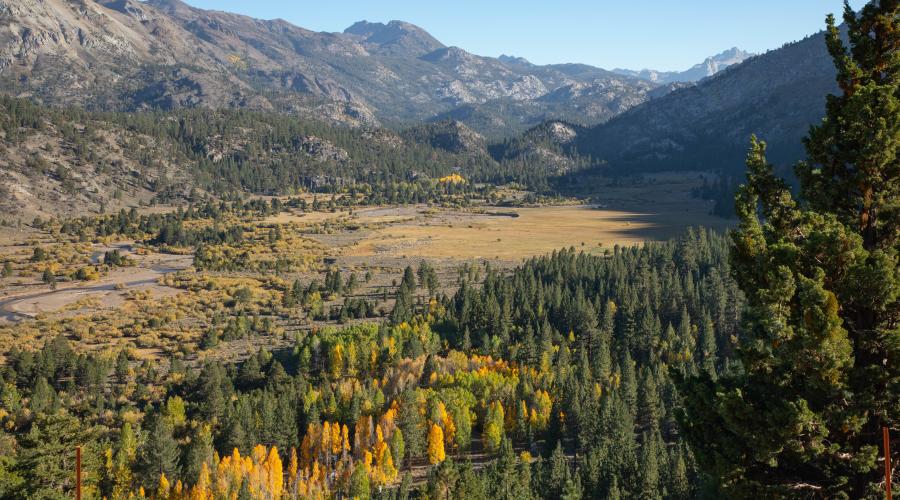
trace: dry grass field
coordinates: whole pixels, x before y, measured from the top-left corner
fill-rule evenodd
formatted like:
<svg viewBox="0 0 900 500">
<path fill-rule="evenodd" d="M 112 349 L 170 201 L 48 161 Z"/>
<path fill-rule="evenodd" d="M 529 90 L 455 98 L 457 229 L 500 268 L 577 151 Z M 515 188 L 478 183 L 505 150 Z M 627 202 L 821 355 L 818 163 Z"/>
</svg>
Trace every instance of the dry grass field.
<svg viewBox="0 0 900 500">
<path fill-rule="evenodd" d="M 649 184 L 612 186 L 599 192 L 600 205 L 569 205 L 526 208 L 488 208 L 469 211 L 407 207 L 360 210 L 351 219 L 367 229 L 342 250 L 342 255 L 356 258 L 379 257 L 405 257 L 466 260 L 477 259 L 516 261 L 562 248 L 573 246 L 592 252 L 601 252 L 616 245 L 627 246 L 677 237 L 689 227 L 703 226 L 722 230 L 729 226 L 729 221 L 709 214 L 709 203 L 691 197 L 690 190 L 699 183 L 695 176 L 660 174 Z"/>
<path fill-rule="evenodd" d="M 545 207 L 487 211 L 483 214 L 449 211 L 431 215 L 423 214 L 413 220 L 390 225 L 370 231 L 363 239 L 348 248 L 345 254 L 349 256 L 395 256 L 400 254 L 412 257 L 435 258 L 518 260 L 569 246 L 584 247 L 585 251 L 600 252 L 615 245 L 629 246 L 651 240 L 663 240 L 676 236 L 690 226 L 722 226 L 722 222 L 704 214 L 693 214 L 689 217 L 679 214 L 629 212 L 585 206 Z"/>
</svg>

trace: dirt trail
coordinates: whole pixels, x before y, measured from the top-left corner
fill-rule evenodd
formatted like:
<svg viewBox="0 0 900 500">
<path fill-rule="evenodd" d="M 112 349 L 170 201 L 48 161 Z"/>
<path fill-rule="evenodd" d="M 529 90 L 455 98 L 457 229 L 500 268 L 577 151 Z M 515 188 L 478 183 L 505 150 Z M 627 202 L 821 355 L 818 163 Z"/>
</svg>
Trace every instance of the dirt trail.
<svg viewBox="0 0 900 500">
<path fill-rule="evenodd" d="M 192 255 L 151 254 L 146 256 L 132 256 L 138 261 L 136 266 L 114 269 L 109 274 L 94 282 L 63 284 L 54 290 L 45 289 L 40 291 L 33 291 L 0 298 L 0 322 L 18 322 L 36 317 L 40 313 L 58 310 L 68 305 L 92 296 L 102 295 L 104 301 L 114 300 L 129 290 L 155 288 L 161 288 L 157 282 L 159 278 L 167 274 L 188 268 L 192 265 Z M 101 249 L 94 255 L 101 255 L 107 249 Z"/>
</svg>

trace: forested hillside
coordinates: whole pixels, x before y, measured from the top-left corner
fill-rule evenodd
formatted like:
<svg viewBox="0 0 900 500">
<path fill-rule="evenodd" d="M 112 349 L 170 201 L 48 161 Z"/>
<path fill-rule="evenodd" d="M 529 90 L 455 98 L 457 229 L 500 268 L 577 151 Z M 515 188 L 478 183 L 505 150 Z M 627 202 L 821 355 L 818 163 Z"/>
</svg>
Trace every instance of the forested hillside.
<svg viewBox="0 0 900 500">
<path fill-rule="evenodd" d="M 196 201 L 202 193 L 220 196 L 236 193 L 276 195 L 307 191 L 332 193 L 349 191 L 364 194 L 372 204 L 380 200 L 404 203 L 437 199 L 436 190 L 474 191 L 473 183 L 503 184 L 514 181 L 538 191 L 547 191 L 558 169 L 545 166 L 544 158 L 512 154 L 491 158 L 485 140 L 459 123 L 445 122 L 398 133 L 379 128 L 353 129 L 276 113 L 235 110 L 190 110 L 131 113 L 97 113 L 76 109 L 39 106 L 22 99 L 0 98 L 1 145 L 7 152 L 7 162 L 0 166 L 2 205 L 10 218 L 23 214 L 56 215 L 74 207 L 95 212 L 136 203 Z M 448 185 L 437 180 L 455 173 L 467 182 Z M 568 170 L 587 165 L 584 160 L 564 158 Z"/>
<path fill-rule="evenodd" d="M 106 355 L 76 354 L 64 336 L 50 340 L 37 352 L 12 348 L 2 371 L 4 461 L 0 462 L 0 494 L 71 492 L 63 452 L 78 443 L 85 444 L 86 492 L 113 497 L 140 490 L 170 499 L 212 493 L 301 497 L 339 494 L 405 499 L 412 487 L 410 472 L 435 464 L 427 478 L 416 476 L 430 496 L 485 498 L 558 498 L 562 495 L 611 498 L 627 492 L 642 497 L 690 498 L 707 487 L 676 427 L 678 400 L 672 373 L 728 373 L 742 298 L 727 272 L 727 240 L 721 235 L 699 230 L 675 242 L 617 249 L 605 257 L 565 250 L 527 262 L 510 274 L 472 268 L 460 273 L 460 289 L 451 296 L 435 296 L 421 304 L 411 298 L 428 289 L 429 269 L 408 270 L 401 281 L 390 323 L 326 329 L 296 338 L 291 349 L 252 353 L 245 361 L 233 364 L 210 361 L 193 368 L 177 356 L 158 364 L 132 362 L 127 351 Z M 500 457 L 496 462 L 475 468 L 468 461 L 483 452 Z M 225 314 L 238 314 L 241 306 L 235 303 Z"/>
<path fill-rule="evenodd" d="M 673 170 L 718 170 L 733 175 L 741 173 L 748 136 L 755 134 L 769 143 L 772 159 L 780 163 L 789 164 L 803 158 L 802 140 L 810 126 L 821 121 L 825 111 L 825 96 L 838 91 L 834 81 L 835 71 L 827 53 L 823 34 L 819 33 L 764 54 L 752 57 L 692 86 L 680 89 L 636 107 L 604 124 L 592 127 L 578 136 L 579 152 L 607 162 L 604 169 L 619 172 Z"/>
</svg>

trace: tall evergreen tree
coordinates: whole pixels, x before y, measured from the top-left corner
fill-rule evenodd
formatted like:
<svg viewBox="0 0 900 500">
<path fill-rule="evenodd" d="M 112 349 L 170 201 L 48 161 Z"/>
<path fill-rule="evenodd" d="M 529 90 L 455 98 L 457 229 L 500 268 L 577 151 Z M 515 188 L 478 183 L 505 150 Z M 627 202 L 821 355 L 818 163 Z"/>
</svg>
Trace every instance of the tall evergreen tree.
<svg viewBox="0 0 900 500">
<path fill-rule="evenodd" d="M 748 300 L 738 356 L 744 369 L 713 382 L 708 373 L 683 385 L 687 394 L 682 426 L 702 466 L 718 478 L 723 489 L 732 495 L 822 498 L 880 498 L 883 494 L 883 470 L 878 460 L 881 425 L 898 434 L 900 410 L 900 278 L 900 158 L 900 1 L 872 1 L 857 14 L 845 3 L 848 49 L 832 16 L 828 16 L 827 46 L 836 66 L 842 95 L 828 97 L 826 116 L 821 125 L 812 127 L 805 143 L 810 160 L 796 167 L 803 199 L 799 204 L 765 158 L 765 144 L 754 140 L 748 157 L 748 183 L 740 188 L 735 203 L 741 222 L 733 237 L 731 260 L 734 276 Z"/>
<path fill-rule="evenodd" d="M 149 489 L 154 487 L 158 482 L 160 476 L 164 474 L 171 479 L 178 477 L 179 451 L 178 444 L 174 438 L 170 422 L 158 414 L 153 420 L 145 443 L 140 452 L 140 469 L 144 474 L 143 481 L 145 488 Z"/>
</svg>

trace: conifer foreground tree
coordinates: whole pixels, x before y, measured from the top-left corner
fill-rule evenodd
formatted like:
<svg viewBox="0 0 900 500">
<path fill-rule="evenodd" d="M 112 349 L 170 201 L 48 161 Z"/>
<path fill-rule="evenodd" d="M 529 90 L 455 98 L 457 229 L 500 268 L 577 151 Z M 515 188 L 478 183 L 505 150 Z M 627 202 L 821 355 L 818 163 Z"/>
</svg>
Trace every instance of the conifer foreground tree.
<svg viewBox="0 0 900 500">
<path fill-rule="evenodd" d="M 837 67 L 841 96 L 828 96 L 826 117 L 819 126 L 812 127 L 805 143 L 809 160 L 796 168 L 802 199 L 796 202 L 785 182 L 775 176 L 765 157 L 765 144 L 753 139 L 748 159 L 747 184 L 739 189 L 735 204 L 741 223 L 733 235 L 731 270 L 747 298 L 739 357 L 742 367 L 715 380 L 706 372 L 681 384 L 686 399 L 681 425 L 702 467 L 719 480 L 722 489 L 731 497 L 884 498 L 881 426 L 889 426 L 894 437 L 893 463 L 900 463 L 900 322 L 900 272 L 898 268 L 900 217 L 900 44 L 900 1 L 874 0 L 857 14 L 845 3 L 849 48 L 844 43 L 832 16 L 828 17 L 827 47 Z"/>
</svg>

